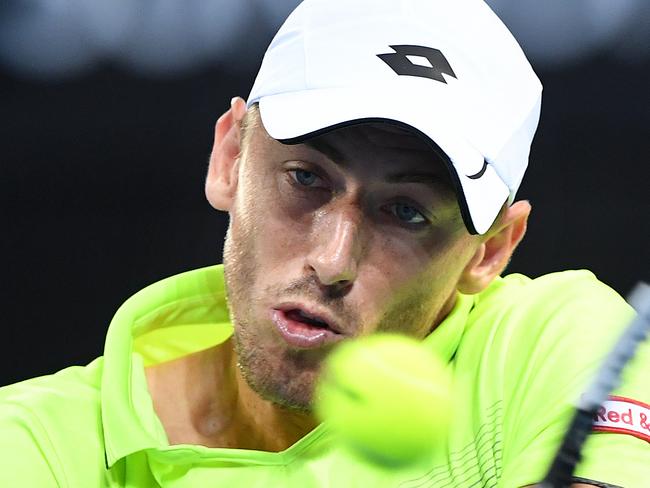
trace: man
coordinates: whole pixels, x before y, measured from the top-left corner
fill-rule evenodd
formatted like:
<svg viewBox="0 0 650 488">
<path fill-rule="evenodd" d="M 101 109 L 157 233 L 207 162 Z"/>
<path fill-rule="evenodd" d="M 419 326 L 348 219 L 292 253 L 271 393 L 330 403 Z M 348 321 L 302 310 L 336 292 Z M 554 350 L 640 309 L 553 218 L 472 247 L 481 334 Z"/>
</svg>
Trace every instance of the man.
<svg viewBox="0 0 650 488">
<path fill-rule="evenodd" d="M 479 0 L 307 0 L 293 13 L 271 44 L 247 104 L 238 97 L 217 123 L 205 192 L 211 205 L 230 214 L 223 264 L 170 278 L 137 293 L 119 309 L 109 329 L 104 356 L 90 364 L 3 388 L 0 394 L 0 485 L 25 487 L 354 486 L 479 486 L 522 487 L 540 482 L 561 439 L 574 401 L 631 314 L 626 302 L 587 272 L 565 272 L 531 280 L 522 276 L 499 277 L 525 232 L 531 204 L 513 199 L 524 172 L 539 113 L 541 86 L 518 46 L 489 8 Z M 319 425 L 312 413 L 314 385 L 325 357 L 339 342 L 381 331 L 392 331 L 415 337 L 453 366 L 456 409 L 448 440 L 439 440 L 431 456 L 404 468 L 388 470 L 362 462 L 340 447 L 325 425 Z M 573 486 L 645 486 L 649 473 L 648 392 L 641 373 L 648 364 L 647 347 L 626 377 L 625 386 L 601 409 Z"/>
</svg>

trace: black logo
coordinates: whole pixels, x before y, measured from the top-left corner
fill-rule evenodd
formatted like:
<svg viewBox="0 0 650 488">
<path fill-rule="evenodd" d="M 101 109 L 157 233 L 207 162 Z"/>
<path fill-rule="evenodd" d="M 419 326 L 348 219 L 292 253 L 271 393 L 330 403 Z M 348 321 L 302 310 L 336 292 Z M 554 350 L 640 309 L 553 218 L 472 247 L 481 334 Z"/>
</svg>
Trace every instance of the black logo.
<svg viewBox="0 0 650 488">
<path fill-rule="evenodd" d="M 385 62 L 399 75 L 403 75 L 421 77 L 432 79 L 446 84 L 446 81 L 442 75 L 443 73 L 451 76 L 457 78 L 455 74 L 447 60 L 440 50 L 423 46 L 411 45 L 391 45 L 389 46 L 396 52 L 376 55 Z M 407 56 L 413 56 L 425 58 L 431 66 L 423 66 L 412 62 Z"/>
</svg>

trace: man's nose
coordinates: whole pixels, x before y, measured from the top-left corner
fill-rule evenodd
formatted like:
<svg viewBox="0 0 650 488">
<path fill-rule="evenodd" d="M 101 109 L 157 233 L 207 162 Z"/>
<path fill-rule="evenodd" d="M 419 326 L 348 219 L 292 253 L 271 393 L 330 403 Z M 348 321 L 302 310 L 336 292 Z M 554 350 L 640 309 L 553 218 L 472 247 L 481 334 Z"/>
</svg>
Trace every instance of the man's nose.
<svg viewBox="0 0 650 488">
<path fill-rule="evenodd" d="M 307 259 L 307 265 L 314 271 L 322 285 L 344 287 L 352 284 L 357 275 L 357 269 L 362 250 L 361 237 L 361 230 L 362 222 L 360 213 L 354 210 L 346 209 L 342 209 L 322 217 L 314 229 L 315 235 L 314 239 L 315 245 Z"/>
</svg>

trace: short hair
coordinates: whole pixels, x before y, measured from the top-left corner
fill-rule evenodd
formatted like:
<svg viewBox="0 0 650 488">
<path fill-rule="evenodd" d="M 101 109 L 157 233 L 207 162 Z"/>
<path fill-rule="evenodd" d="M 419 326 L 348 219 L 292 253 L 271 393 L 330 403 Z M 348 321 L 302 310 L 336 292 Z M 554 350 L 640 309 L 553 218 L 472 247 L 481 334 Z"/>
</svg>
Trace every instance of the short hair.
<svg viewBox="0 0 650 488">
<path fill-rule="evenodd" d="M 245 150 L 245 149 L 249 142 L 251 135 L 252 131 L 259 123 L 261 119 L 259 112 L 259 103 L 254 103 L 247 111 L 242 120 L 240 128 L 240 135 L 242 154 Z"/>
</svg>

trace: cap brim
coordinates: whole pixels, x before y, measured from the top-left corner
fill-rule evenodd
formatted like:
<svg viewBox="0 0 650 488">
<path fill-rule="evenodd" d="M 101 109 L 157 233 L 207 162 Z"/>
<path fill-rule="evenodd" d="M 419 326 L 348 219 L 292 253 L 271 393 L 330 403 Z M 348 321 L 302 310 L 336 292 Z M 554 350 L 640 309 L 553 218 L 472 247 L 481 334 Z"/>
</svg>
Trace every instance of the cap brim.
<svg viewBox="0 0 650 488">
<path fill-rule="evenodd" d="M 374 121 L 385 121 L 407 126 L 422 136 L 447 165 L 458 194 L 458 201 L 465 224 L 470 233 L 483 234 L 489 229 L 509 195 L 509 190 L 480 152 L 461 136 L 460 121 L 456 120 L 452 97 L 445 97 L 429 90 L 421 90 L 417 93 L 406 97 L 403 83 L 397 91 L 384 84 L 378 87 L 332 88 L 304 90 L 262 97 L 259 101 L 261 118 L 265 128 L 271 137 L 287 144 L 298 143 L 340 127 Z M 250 100 L 249 105 L 257 101 Z"/>
</svg>

